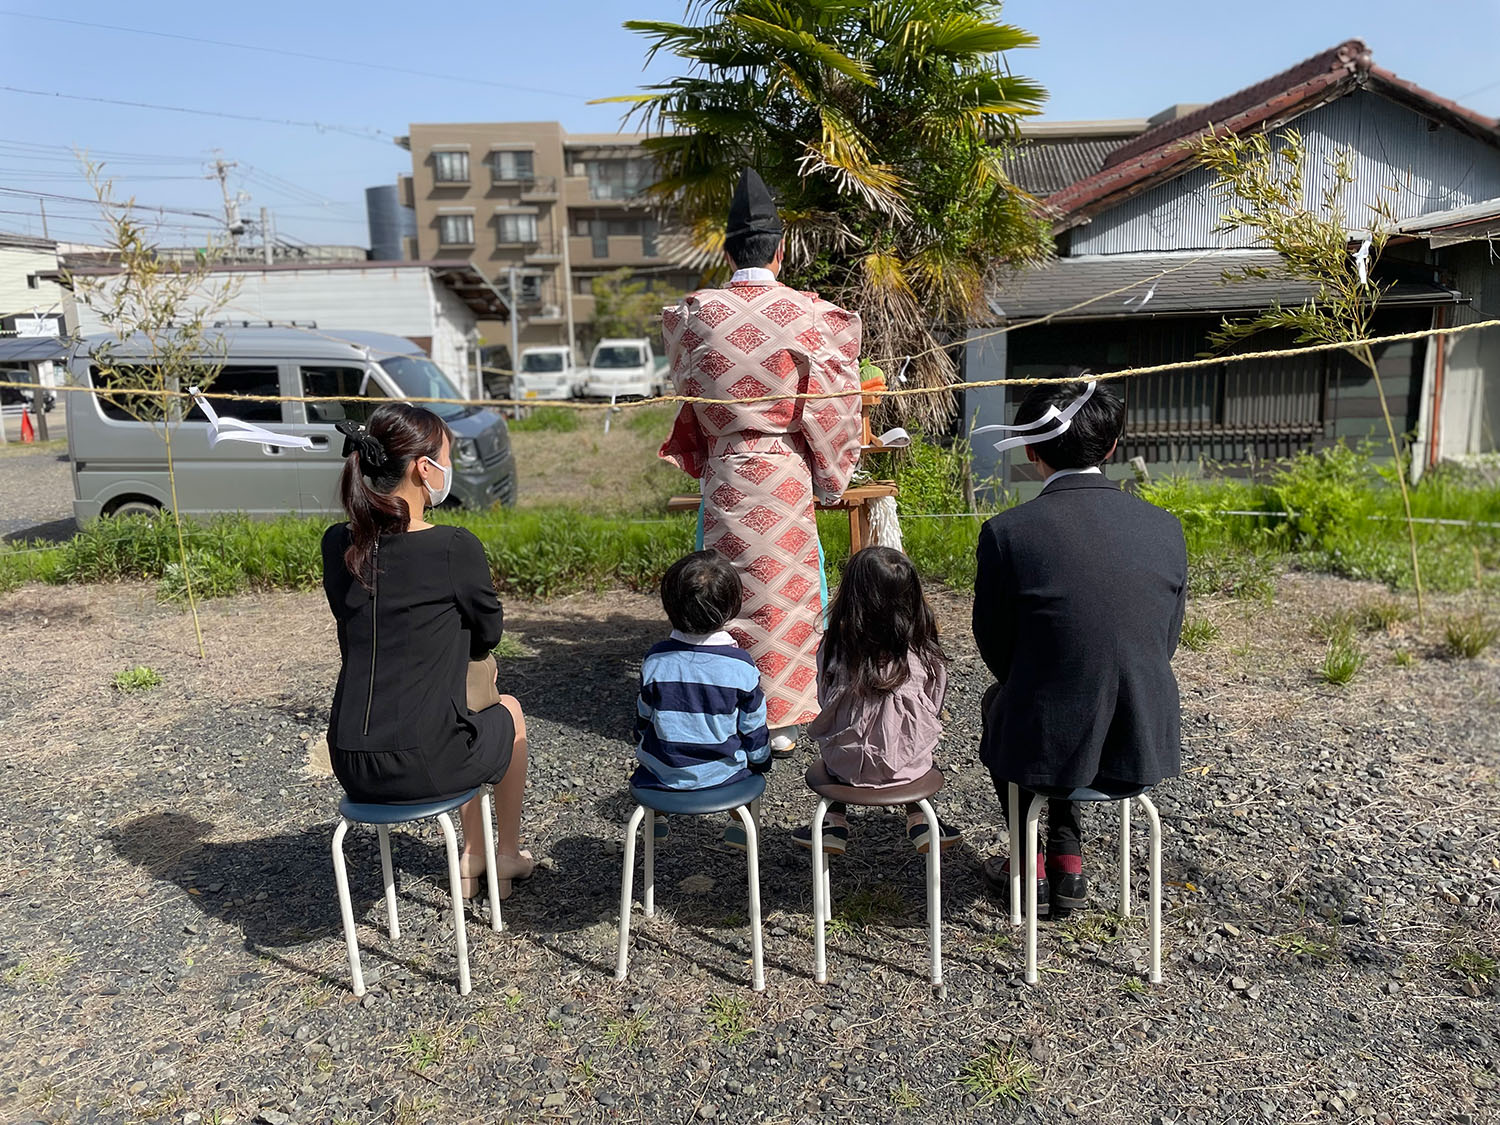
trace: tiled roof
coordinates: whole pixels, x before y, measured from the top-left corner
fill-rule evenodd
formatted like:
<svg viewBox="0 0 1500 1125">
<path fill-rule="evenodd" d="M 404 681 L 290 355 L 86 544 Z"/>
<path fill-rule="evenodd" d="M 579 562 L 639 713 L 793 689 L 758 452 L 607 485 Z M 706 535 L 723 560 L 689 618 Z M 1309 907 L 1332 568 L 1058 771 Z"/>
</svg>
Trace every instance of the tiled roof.
<svg viewBox="0 0 1500 1125">
<path fill-rule="evenodd" d="M 1057 259 L 1043 267 L 1025 270 L 1005 279 L 990 291 L 991 308 L 1010 322 L 1052 314 L 1059 320 L 1146 317 L 1164 314 L 1252 312 L 1274 304 L 1300 305 L 1316 294 L 1316 286 L 1280 275 L 1278 254 L 1262 250 L 1224 250 L 1202 254 L 1180 253 L 1083 256 Z M 1433 286 L 1401 282 L 1382 297 L 1383 303 L 1439 303 L 1453 300 L 1451 292 Z M 1245 281 L 1224 282 L 1223 271 L 1248 266 L 1268 270 L 1269 277 Z"/>
<path fill-rule="evenodd" d="M 1132 139 L 1124 136 L 1116 138 L 1075 138 L 1039 139 L 1024 141 L 1005 156 L 1005 170 L 1015 184 L 1033 195 L 1048 196 L 1079 180 L 1092 176 L 1103 167 L 1107 156 L 1115 149 Z"/>
<path fill-rule="evenodd" d="M 1163 123 L 1109 152 L 1100 170 L 1049 195 L 1047 204 L 1065 217 L 1058 224 L 1059 230 L 1075 226 L 1108 207 L 1175 174 L 1193 159 L 1182 143 L 1215 129 L 1246 133 L 1278 124 L 1360 85 L 1452 123 L 1490 143 L 1500 145 L 1500 124 L 1373 66 L 1369 50 L 1361 40 L 1353 39 L 1301 62 L 1290 69 L 1179 118 Z"/>
</svg>

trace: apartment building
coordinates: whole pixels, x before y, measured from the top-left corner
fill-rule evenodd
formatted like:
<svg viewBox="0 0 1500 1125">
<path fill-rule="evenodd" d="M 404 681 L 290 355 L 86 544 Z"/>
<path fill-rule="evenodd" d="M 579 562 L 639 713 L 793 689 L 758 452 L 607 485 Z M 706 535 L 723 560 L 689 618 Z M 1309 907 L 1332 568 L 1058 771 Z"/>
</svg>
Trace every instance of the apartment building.
<svg viewBox="0 0 1500 1125">
<path fill-rule="evenodd" d="M 503 292 L 516 285 L 520 346 L 571 344 L 582 354 L 595 339 L 593 280 L 623 267 L 664 294 L 685 292 L 697 283 L 696 271 L 673 265 L 665 256 L 656 216 L 640 197 L 655 176 L 636 134 L 569 134 L 556 122 L 508 123 L 415 124 L 399 142 L 412 153 L 412 174 L 398 181 L 398 197 L 416 216 L 416 237 L 408 238 L 404 256 L 418 260 L 467 259 Z M 489 345 L 509 345 L 511 326 L 503 322 L 481 322 L 480 330 Z"/>
</svg>

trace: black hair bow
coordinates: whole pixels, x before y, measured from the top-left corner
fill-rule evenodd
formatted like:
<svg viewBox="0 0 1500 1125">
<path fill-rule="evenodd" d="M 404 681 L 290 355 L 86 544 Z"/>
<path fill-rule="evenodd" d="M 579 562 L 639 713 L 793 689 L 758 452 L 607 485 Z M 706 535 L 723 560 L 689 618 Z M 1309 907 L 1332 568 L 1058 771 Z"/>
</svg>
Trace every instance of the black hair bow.
<svg viewBox="0 0 1500 1125">
<path fill-rule="evenodd" d="M 335 424 L 335 428 L 346 437 L 341 456 L 348 457 L 351 453 L 358 452 L 364 466 L 368 469 L 378 469 L 384 466 L 388 460 L 386 452 L 380 441 L 359 423 L 349 420 L 341 420 Z"/>
</svg>

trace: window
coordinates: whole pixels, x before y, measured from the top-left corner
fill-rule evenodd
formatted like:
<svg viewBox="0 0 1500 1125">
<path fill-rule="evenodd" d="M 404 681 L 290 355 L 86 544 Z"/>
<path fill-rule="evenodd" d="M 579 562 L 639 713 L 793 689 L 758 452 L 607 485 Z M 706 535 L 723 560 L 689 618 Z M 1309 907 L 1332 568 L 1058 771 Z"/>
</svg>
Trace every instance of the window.
<svg viewBox="0 0 1500 1125">
<path fill-rule="evenodd" d="M 604 200 L 628 200 L 637 196 L 655 181 L 655 172 L 651 159 L 643 157 L 594 160 L 584 162 L 589 184 L 590 198 Z"/>
<path fill-rule="evenodd" d="M 601 220 L 596 220 L 591 223 L 592 246 L 592 254 L 594 258 L 608 259 L 609 253 L 608 222 Z"/>
<path fill-rule="evenodd" d="M 658 226 L 655 219 L 646 219 L 641 222 L 642 256 L 648 258 L 654 258 L 658 256 Z"/>
<path fill-rule="evenodd" d="M 345 402 L 305 403 L 309 422 L 332 423 L 347 419 L 362 423 L 367 422 L 370 413 L 379 405 L 386 393 L 374 378 L 367 379 L 365 368 L 349 366 L 303 366 L 301 370 L 303 394 L 310 396 L 347 396 Z"/>
<path fill-rule="evenodd" d="M 219 415 L 228 415 L 245 422 L 264 423 L 278 423 L 283 420 L 280 402 L 242 402 L 220 398 L 229 395 L 280 396 L 279 369 L 273 365 L 225 365 L 211 382 L 205 395 Z M 183 418 L 187 421 L 203 422 L 207 419 L 195 403 Z"/>
<path fill-rule="evenodd" d="M 542 278 L 540 274 L 522 274 L 520 278 L 520 301 L 527 303 L 540 303 L 542 299 Z"/>
<path fill-rule="evenodd" d="M 445 374 L 428 357 L 415 355 L 401 355 L 382 360 L 379 365 L 393 380 L 404 395 L 414 398 L 440 398 L 457 399 L 461 396 Z M 423 407 L 447 422 L 473 414 L 474 408 L 451 403 L 423 403 Z"/>
<path fill-rule="evenodd" d="M 34 290 L 39 289 L 39 276 L 36 274 L 28 274 L 26 280 L 27 288 Z"/>
<path fill-rule="evenodd" d="M 101 413 L 107 418 L 119 421 L 150 421 L 161 417 L 160 398 L 120 393 L 112 395 L 106 394 L 94 396 Z M 151 367 L 142 365 L 111 367 L 96 366 L 91 368 L 91 379 L 95 387 L 103 389 L 119 386 L 152 388 L 160 386 L 158 373 Z"/>
<path fill-rule="evenodd" d="M 468 153 L 463 151 L 438 151 L 433 153 L 435 180 L 439 183 L 467 183 L 469 179 L 469 162 Z"/>
<path fill-rule="evenodd" d="M 439 244 L 445 246 L 465 246 L 474 244 L 474 233 L 473 216 L 468 214 L 438 215 L 438 224 Z"/>
<path fill-rule="evenodd" d="M 492 179 L 497 182 L 524 182 L 534 180 L 534 152 L 527 150 L 501 150 L 491 153 Z"/>
<path fill-rule="evenodd" d="M 503 243 L 519 243 L 534 244 L 538 242 L 536 214 L 499 214 L 498 218 L 498 242 Z"/>
</svg>

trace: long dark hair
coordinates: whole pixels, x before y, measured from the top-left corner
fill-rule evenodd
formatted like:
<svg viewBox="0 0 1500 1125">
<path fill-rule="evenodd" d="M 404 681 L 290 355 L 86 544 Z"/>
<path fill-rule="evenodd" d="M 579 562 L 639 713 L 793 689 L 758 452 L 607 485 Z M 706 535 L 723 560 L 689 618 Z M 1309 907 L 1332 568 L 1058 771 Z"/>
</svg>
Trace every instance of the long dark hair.
<svg viewBox="0 0 1500 1125">
<path fill-rule="evenodd" d="M 349 518 L 350 542 L 343 557 L 348 570 L 366 589 L 374 589 L 373 558 L 380 534 L 405 531 L 411 518 L 406 500 L 391 494 L 405 476 L 412 461 L 421 457 L 438 458 L 445 437 L 452 439 L 446 424 L 429 410 L 400 401 L 379 406 L 370 416 L 366 427 L 361 428 L 346 422 L 337 427 L 346 435 L 346 462 L 340 481 L 340 499 Z"/>
<path fill-rule="evenodd" d="M 835 683 L 866 697 L 897 689 L 909 679 L 908 654 L 914 654 L 932 677 L 948 660 L 939 642 L 935 617 L 924 596 L 916 568 L 901 551 L 877 546 L 858 551 L 846 564 L 838 591 L 830 608 L 822 650 L 824 672 Z"/>
</svg>

